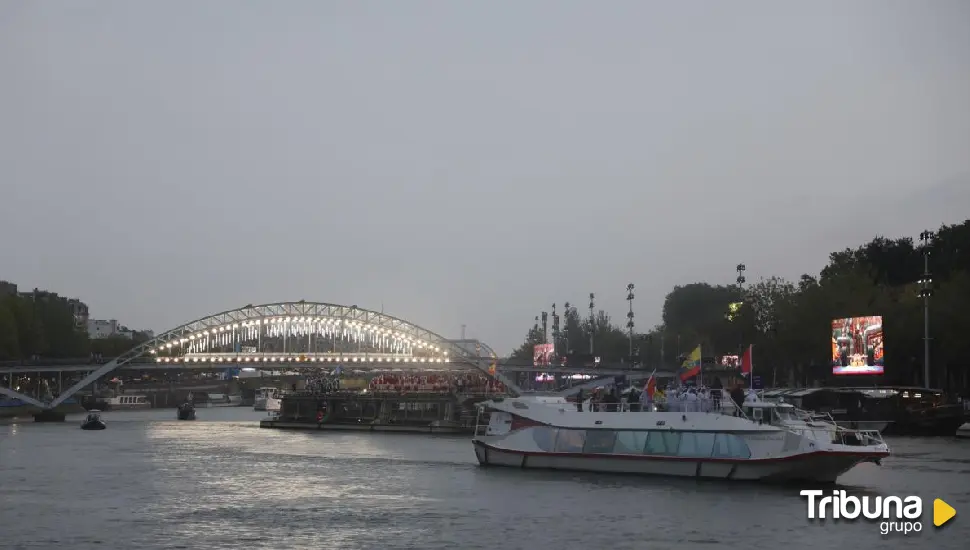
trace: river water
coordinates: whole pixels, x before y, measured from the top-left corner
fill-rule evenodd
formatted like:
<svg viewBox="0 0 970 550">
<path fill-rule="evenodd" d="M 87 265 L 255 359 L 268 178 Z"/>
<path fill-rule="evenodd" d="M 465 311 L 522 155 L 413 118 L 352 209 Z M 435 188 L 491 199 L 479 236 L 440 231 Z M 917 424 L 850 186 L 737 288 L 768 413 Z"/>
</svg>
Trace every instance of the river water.
<svg viewBox="0 0 970 550">
<path fill-rule="evenodd" d="M 688 480 L 479 468 L 467 438 L 355 433 L 303 433 L 258 429 L 260 414 L 239 408 L 201 409 L 197 422 L 176 422 L 174 410 L 104 413 L 109 429 L 92 433 L 78 429 L 81 417 L 69 417 L 67 424 L 0 423 L 0 549 L 208 548 L 281 549 L 512 549 L 741 548 L 845 548 L 854 550 L 919 545 L 934 549 L 968 549 L 970 537 L 970 441 L 935 439 L 891 439 L 895 455 L 881 466 L 862 465 L 840 479 L 850 493 L 924 497 L 923 531 L 918 534 L 881 536 L 877 522 L 821 522 L 806 520 L 807 501 L 796 488 Z M 932 499 L 942 498 L 957 509 L 958 516 L 942 529 L 932 527 Z"/>
</svg>

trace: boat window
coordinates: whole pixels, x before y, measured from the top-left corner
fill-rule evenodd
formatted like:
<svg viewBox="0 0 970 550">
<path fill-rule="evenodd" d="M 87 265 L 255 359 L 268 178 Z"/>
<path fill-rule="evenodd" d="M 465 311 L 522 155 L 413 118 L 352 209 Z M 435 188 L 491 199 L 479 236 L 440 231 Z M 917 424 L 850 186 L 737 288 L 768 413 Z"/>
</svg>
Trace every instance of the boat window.
<svg viewBox="0 0 970 550">
<path fill-rule="evenodd" d="M 719 438 L 723 437 L 727 439 L 730 458 L 738 458 L 747 459 L 751 457 L 751 453 L 749 448 L 746 443 L 741 437 L 734 434 L 717 434 L 718 439 Z"/>
<path fill-rule="evenodd" d="M 616 436 L 616 432 L 611 430 L 589 430 L 586 434 L 586 439 L 583 451 L 585 453 L 595 454 L 612 453 Z"/>
<path fill-rule="evenodd" d="M 677 454 L 680 440 L 680 434 L 675 432 L 663 431 L 651 431 L 648 436 L 644 452 L 645 454 L 656 455 L 673 455 Z"/>
<path fill-rule="evenodd" d="M 692 457 L 709 457 L 712 453 L 714 445 L 714 434 L 702 432 L 685 432 L 681 434 L 681 438 L 677 453 L 679 456 Z"/>
<path fill-rule="evenodd" d="M 732 458 L 731 452 L 730 441 L 731 434 L 718 433 L 715 437 L 713 451 L 713 456 L 719 458 Z"/>
<path fill-rule="evenodd" d="M 556 452 L 571 453 L 581 453 L 584 446 L 586 434 L 586 430 L 560 429 L 556 441 Z"/>
<path fill-rule="evenodd" d="M 533 434 L 533 438 L 537 446 L 541 451 L 548 452 L 552 452 L 555 448 L 555 442 L 557 429 L 547 426 L 537 426 L 532 429 Z"/>
<path fill-rule="evenodd" d="M 616 440 L 614 444 L 613 452 L 617 454 L 643 454 L 646 442 L 648 433 L 641 431 L 621 431 L 617 433 Z"/>
</svg>

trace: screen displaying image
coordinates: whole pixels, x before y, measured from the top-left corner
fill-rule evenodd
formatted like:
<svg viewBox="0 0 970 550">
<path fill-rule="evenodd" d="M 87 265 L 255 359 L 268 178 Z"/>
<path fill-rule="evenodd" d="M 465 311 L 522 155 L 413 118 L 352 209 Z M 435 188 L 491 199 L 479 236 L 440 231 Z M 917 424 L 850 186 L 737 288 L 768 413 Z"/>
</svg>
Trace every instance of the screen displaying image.
<svg viewBox="0 0 970 550">
<path fill-rule="evenodd" d="M 882 316 L 865 316 L 835 319 L 832 322 L 832 371 L 834 375 L 884 375 L 884 350 Z"/>
<path fill-rule="evenodd" d="M 554 344 L 536 344 L 534 347 L 534 366 L 547 366 L 551 365 L 554 355 Z"/>
</svg>

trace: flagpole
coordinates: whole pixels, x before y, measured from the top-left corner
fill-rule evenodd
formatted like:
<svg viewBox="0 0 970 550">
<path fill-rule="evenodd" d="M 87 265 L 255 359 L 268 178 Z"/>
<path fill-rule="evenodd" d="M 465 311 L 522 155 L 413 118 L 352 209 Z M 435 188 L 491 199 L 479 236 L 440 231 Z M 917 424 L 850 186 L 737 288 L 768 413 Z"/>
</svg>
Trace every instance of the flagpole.
<svg viewBox="0 0 970 550">
<path fill-rule="evenodd" d="M 749 347 L 748 351 L 750 366 L 749 379 L 749 386 L 753 391 L 753 377 L 754 379 L 753 370 L 754 372 L 753 363 L 753 343 Z"/>
<path fill-rule="evenodd" d="M 703 384 L 703 360 L 702 345 L 700 344 L 698 345 L 699 357 L 699 379 L 696 385 L 699 389 Z"/>
</svg>

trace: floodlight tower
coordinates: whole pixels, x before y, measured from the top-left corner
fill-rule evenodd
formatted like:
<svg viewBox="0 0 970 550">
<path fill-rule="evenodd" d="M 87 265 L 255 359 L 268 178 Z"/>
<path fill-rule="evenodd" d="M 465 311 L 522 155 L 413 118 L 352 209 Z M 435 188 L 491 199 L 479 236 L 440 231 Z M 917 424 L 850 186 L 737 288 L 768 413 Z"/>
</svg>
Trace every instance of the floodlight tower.
<svg viewBox="0 0 970 550">
<path fill-rule="evenodd" d="M 627 300 L 629 303 L 629 310 L 627 315 L 628 319 L 627 325 L 629 336 L 629 354 L 632 362 L 633 352 L 634 328 L 634 313 L 633 309 L 634 291 L 635 287 L 633 283 L 627 284 Z"/>
<path fill-rule="evenodd" d="M 736 279 L 738 290 L 739 301 L 741 304 L 738 309 L 739 314 L 742 307 L 743 309 L 744 297 L 744 290 L 743 286 L 746 281 L 744 274 L 746 270 L 745 264 L 741 263 L 736 266 L 736 269 L 738 275 Z M 744 341 L 742 323 L 738 323 L 739 335 L 739 357 L 743 355 Z"/>
<path fill-rule="evenodd" d="M 920 235 L 921 247 L 924 260 L 924 271 L 921 278 L 918 282 L 920 287 L 919 296 L 923 298 L 924 306 L 924 384 L 928 389 L 930 386 L 930 347 L 929 324 L 929 300 L 933 293 L 931 274 L 929 270 L 929 259 L 934 236 L 933 232 L 927 231 L 923 231 Z"/>
</svg>

